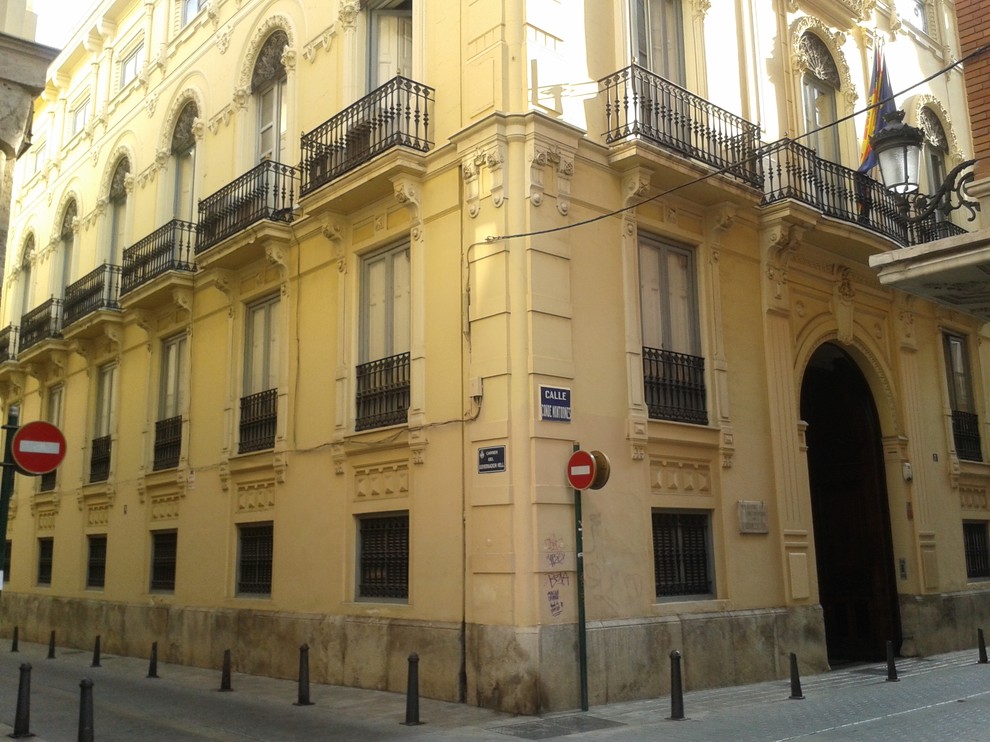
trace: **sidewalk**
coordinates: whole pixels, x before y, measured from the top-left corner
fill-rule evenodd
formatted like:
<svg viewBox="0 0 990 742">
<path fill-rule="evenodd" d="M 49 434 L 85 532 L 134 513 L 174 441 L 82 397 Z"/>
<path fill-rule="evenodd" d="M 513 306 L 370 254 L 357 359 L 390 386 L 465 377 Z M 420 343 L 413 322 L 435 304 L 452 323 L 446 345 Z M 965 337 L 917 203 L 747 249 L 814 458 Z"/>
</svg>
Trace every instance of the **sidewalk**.
<svg viewBox="0 0 990 742">
<path fill-rule="evenodd" d="M 575 740 L 794 740 L 812 737 L 816 740 L 990 740 L 990 665 L 978 665 L 975 650 L 921 659 L 902 659 L 897 662 L 898 682 L 887 682 L 886 664 L 863 665 L 800 679 L 805 700 L 790 700 L 790 684 L 787 680 L 684 693 L 685 721 L 670 721 L 670 697 L 592 707 L 589 712 L 563 712 L 540 717 L 517 717 L 467 705 L 419 699 L 420 726 L 405 726 L 406 698 L 401 694 L 313 684 L 309 687 L 313 706 L 293 706 L 298 696 L 297 682 L 233 673 L 231 693 L 219 693 L 220 671 L 158 663 L 159 679 L 147 679 L 148 660 L 103 654 L 100 668 L 91 668 L 91 652 L 57 648 L 55 660 L 47 660 L 47 646 L 22 642 L 18 654 L 0 650 L 0 734 L 10 734 L 14 723 L 20 663 L 32 664 L 30 730 L 42 742 L 77 739 L 80 679 L 93 678 L 95 740 L 163 740 L 486 740 L 493 742 L 554 739 Z"/>
</svg>

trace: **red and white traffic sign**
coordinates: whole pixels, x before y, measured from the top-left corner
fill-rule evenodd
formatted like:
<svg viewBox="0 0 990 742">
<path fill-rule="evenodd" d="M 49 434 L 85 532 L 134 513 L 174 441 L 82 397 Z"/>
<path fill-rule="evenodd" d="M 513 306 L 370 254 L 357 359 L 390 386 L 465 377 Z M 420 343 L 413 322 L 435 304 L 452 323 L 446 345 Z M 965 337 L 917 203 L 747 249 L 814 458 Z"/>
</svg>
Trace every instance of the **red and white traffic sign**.
<svg viewBox="0 0 990 742">
<path fill-rule="evenodd" d="M 66 440 L 60 429 L 48 422 L 34 421 L 19 427 L 12 439 L 12 455 L 16 464 L 26 473 L 36 475 L 46 474 L 54 470 L 63 460 L 66 450 Z"/>
<path fill-rule="evenodd" d="M 568 482 L 574 489 L 583 490 L 590 488 L 595 479 L 597 465 L 594 457 L 589 451 L 579 450 L 573 453 L 570 458 L 567 465 L 567 478 Z"/>
</svg>

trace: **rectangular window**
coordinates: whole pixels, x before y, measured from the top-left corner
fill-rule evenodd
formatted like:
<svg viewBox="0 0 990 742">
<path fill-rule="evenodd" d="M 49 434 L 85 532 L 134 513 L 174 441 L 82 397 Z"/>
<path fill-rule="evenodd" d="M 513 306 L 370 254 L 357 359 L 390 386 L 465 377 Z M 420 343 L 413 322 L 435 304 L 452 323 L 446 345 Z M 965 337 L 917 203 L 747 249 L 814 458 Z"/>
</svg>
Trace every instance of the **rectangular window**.
<svg viewBox="0 0 990 742">
<path fill-rule="evenodd" d="M 88 552 L 86 588 L 102 589 L 105 585 L 107 546 L 107 535 L 90 535 L 88 539 Z"/>
<path fill-rule="evenodd" d="M 990 538 L 988 538 L 988 525 L 986 521 L 967 521 L 963 523 L 965 556 L 968 579 L 985 579 L 990 578 Z"/>
<path fill-rule="evenodd" d="M 634 6 L 633 20 L 635 24 L 636 62 L 642 67 L 682 87 L 686 85 L 683 25 L 681 6 L 681 0 L 633 0 Z"/>
<path fill-rule="evenodd" d="M 137 77 L 143 65 L 144 49 L 144 44 L 141 43 L 124 57 L 120 64 L 120 88 L 122 89 Z"/>
<path fill-rule="evenodd" d="M 38 538 L 38 559 L 37 582 L 38 586 L 50 586 L 52 581 L 53 553 L 54 540 L 50 537 Z"/>
<path fill-rule="evenodd" d="M 284 91 L 284 80 L 279 80 L 257 93 L 258 117 L 258 162 L 269 160 L 282 161 L 286 140 L 287 112 Z"/>
<path fill-rule="evenodd" d="M 408 584 L 409 562 L 409 520 L 408 513 L 401 514 L 365 516 L 359 517 L 358 597 L 391 600 L 407 600 L 409 595 Z"/>
<path fill-rule="evenodd" d="M 88 122 L 89 110 L 89 98 L 87 97 L 72 109 L 71 116 L 72 135 L 76 135 L 84 130 Z"/>
<path fill-rule="evenodd" d="M 927 34 L 929 33 L 928 12 L 928 4 L 929 0 L 898 0 L 897 5 L 897 9 L 900 16 L 907 22 L 919 30 Z"/>
<path fill-rule="evenodd" d="M 37 144 L 31 149 L 29 157 L 30 169 L 29 175 L 34 175 L 39 173 L 43 169 L 46 159 L 46 142 L 40 139 Z"/>
<path fill-rule="evenodd" d="M 45 418 L 49 422 L 61 429 L 62 425 L 62 409 L 63 385 L 56 385 L 48 389 L 45 402 L 46 410 Z M 57 484 L 57 469 L 39 477 L 39 492 L 49 492 L 54 490 Z"/>
<path fill-rule="evenodd" d="M 98 371 L 97 388 L 97 406 L 94 421 L 94 435 L 91 446 L 90 477 L 90 482 L 106 481 L 109 476 L 111 457 L 111 437 L 113 410 L 113 399 L 116 383 L 117 368 L 116 364 L 112 363 L 100 367 Z"/>
<path fill-rule="evenodd" d="M 273 523 L 243 524 L 238 526 L 239 539 L 237 591 L 239 595 L 252 596 L 270 596 L 272 584 L 273 556 Z"/>
<path fill-rule="evenodd" d="M 182 430 L 182 416 L 186 383 L 185 371 L 186 335 L 182 334 L 166 340 L 162 344 L 162 364 L 161 368 L 158 418 L 156 422 L 153 469 L 159 470 L 177 467 L 180 459 Z"/>
<path fill-rule="evenodd" d="M 805 143 L 817 153 L 819 157 L 829 162 L 840 162 L 840 156 L 838 128 L 835 124 L 837 119 L 836 106 L 836 90 L 828 83 L 806 73 L 802 80 L 805 123 L 805 132 L 808 136 Z"/>
<path fill-rule="evenodd" d="M 982 456 L 979 423 L 972 392 L 972 383 L 966 338 L 952 333 L 943 333 L 943 340 L 954 441 L 957 455 L 961 460 L 982 461 Z"/>
<path fill-rule="evenodd" d="M 700 354 L 700 341 L 694 254 L 690 249 L 666 243 L 650 235 L 641 235 L 639 249 L 640 297 L 642 324 L 645 397 L 651 418 L 702 424 L 708 423 L 706 399 L 704 359 Z"/>
<path fill-rule="evenodd" d="M 278 329 L 280 304 L 279 297 L 275 296 L 247 306 L 245 336 L 244 395 L 241 399 L 239 439 L 239 453 L 273 448 L 276 434 L 277 413 L 279 348 Z"/>
<path fill-rule="evenodd" d="M 150 591 L 173 592 L 175 587 L 177 552 L 177 531 L 157 531 L 152 533 L 152 543 Z"/>
<path fill-rule="evenodd" d="M 361 265 L 360 354 L 362 362 L 356 370 L 357 396 L 356 430 L 360 430 L 406 422 L 409 404 L 410 290 L 410 259 L 408 242 L 364 258 Z"/>
<path fill-rule="evenodd" d="M 655 511 L 652 516 L 654 563 L 656 595 L 660 599 L 676 596 L 702 596 L 713 597 L 713 583 L 711 569 L 710 514 L 705 512 Z"/>
<path fill-rule="evenodd" d="M 5 583 L 9 582 L 10 578 L 11 564 L 12 542 L 8 539 L 5 543 L 5 550 L 3 564 L 3 582 Z"/>
<path fill-rule="evenodd" d="M 413 39 L 412 4 L 411 0 L 373 3 L 378 7 L 370 11 L 369 20 L 371 35 L 370 51 L 372 63 L 369 67 L 369 90 L 373 90 L 397 76 L 412 77 Z"/>
</svg>

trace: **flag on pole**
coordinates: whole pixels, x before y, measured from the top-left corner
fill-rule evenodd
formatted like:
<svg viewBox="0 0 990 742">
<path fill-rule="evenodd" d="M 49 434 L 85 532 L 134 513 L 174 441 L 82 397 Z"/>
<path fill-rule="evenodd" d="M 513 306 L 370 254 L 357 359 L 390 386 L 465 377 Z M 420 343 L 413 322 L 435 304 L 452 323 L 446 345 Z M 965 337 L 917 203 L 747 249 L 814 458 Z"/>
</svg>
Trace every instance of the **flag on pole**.
<svg viewBox="0 0 990 742">
<path fill-rule="evenodd" d="M 861 164 L 858 168 L 859 172 L 866 173 L 877 164 L 877 159 L 871 144 L 871 137 L 877 134 L 884 124 L 884 116 L 888 113 L 896 110 L 888 71 L 883 52 L 882 42 L 878 39 L 873 62 L 870 87 L 867 103 L 869 107 L 867 114 L 861 153 Z"/>
</svg>

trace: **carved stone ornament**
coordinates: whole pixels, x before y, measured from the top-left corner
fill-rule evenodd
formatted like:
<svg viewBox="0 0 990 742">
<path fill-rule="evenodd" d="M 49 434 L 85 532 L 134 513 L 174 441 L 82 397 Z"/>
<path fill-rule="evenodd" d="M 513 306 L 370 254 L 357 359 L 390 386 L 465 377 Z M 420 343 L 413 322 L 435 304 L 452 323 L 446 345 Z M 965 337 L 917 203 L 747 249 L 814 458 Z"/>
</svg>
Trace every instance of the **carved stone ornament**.
<svg viewBox="0 0 990 742">
<path fill-rule="evenodd" d="M 491 174 L 491 194 L 493 205 L 497 208 L 503 204 L 504 200 L 504 186 L 503 182 L 504 174 L 503 170 L 504 158 L 504 153 L 502 145 L 496 145 L 493 149 L 487 152 L 485 156 L 487 166 Z"/>
<path fill-rule="evenodd" d="M 354 31 L 356 28 L 356 23 L 360 8 L 360 4 L 359 0 L 342 0 L 338 12 L 338 18 L 345 31 Z"/>
<path fill-rule="evenodd" d="M 485 161 L 481 153 L 463 158 L 461 164 L 461 170 L 465 193 L 464 197 L 468 208 L 468 213 L 471 218 L 476 218 L 480 212 L 480 165 Z"/>
<path fill-rule="evenodd" d="M 795 69 L 800 73 L 809 73 L 834 86 L 844 97 L 849 107 L 854 106 L 858 96 L 851 74 L 849 66 L 841 49 L 845 42 L 845 34 L 837 31 L 833 32 L 820 19 L 810 16 L 802 16 L 794 21 L 790 27 L 792 46 L 792 58 Z"/>
<path fill-rule="evenodd" d="M 319 34 L 303 46 L 302 57 L 311 63 L 315 62 L 318 50 L 322 49 L 326 52 L 330 52 L 331 43 L 336 31 L 335 24 L 331 24 Z"/>
<path fill-rule="evenodd" d="M 409 211 L 411 224 L 410 234 L 412 242 L 419 242 L 423 240 L 421 207 L 418 181 L 405 177 L 393 178 L 394 194 L 397 202 L 403 205 Z"/>
<path fill-rule="evenodd" d="M 221 56 L 225 54 L 229 47 L 232 29 L 228 24 L 222 29 L 215 33 L 217 49 Z"/>
<path fill-rule="evenodd" d="M 963 160 L 964 156 L 954 129 L 951 116 L 938 98 L 929 94 L 921 94 L 913 101 L 915 113 L 914 117 L 923 132 L 928 143 L 942 150 L 950 159 L 953 164 L 957 164 Z"/>
<path fill-rule="evenodd" d="M 250 92 L 261 86 L 286 78 L 286 66 L 282 55 L 287 47 L 296 48 L 291 30 L 292 25 L 286 15 L 276 14 L 267 17 L 260 23 L 253 36 L 244 57 L 245 61 L 236 87 Z"/>
<path fill-rule="evenodd" d="M 792 225 L 778 224 L 768 234 L 765 261 L 766 276 L 771 285 L 773 299 L 780 303 L 786 299 L 787 271 L 788 263 L 797 250 L 805 231 L 803 227 Z"/>
</svg>

